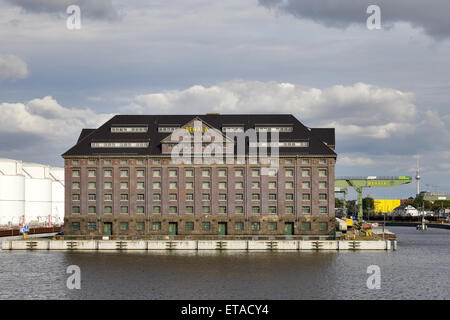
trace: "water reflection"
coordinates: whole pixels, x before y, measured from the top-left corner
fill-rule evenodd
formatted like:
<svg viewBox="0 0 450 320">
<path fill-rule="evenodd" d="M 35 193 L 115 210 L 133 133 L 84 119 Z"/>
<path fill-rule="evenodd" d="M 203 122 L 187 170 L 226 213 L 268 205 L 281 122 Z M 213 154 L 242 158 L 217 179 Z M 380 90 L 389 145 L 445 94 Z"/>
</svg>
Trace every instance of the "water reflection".
<svg viewBox="0 0 450 320">
<path fill-rule="evenodd" d="M 0 299 L 7 299 L 152 299 L 341 299 L 366 298 L 389 299 L 404 298 L 421 299 L 448 298 L 450 283 L 447 273 L 450 232 L 446 230 L 429 230 L 425 235 L 412 228 L 389 228 L 400 235 L 399 251 L 353 252 L 319 251 L 284 252 L 208 251 L 108 251 L 96 252 L 40 251 L 26 252 L 14 251 L 0 252 Z M 370 290 L 366 288 L 367 265 L 380 265 L 382 272 L 382 289 Z M 66 270 L 69 265 L 81 266 L 82 290 L 67 290 L 66 285 Z"/>
</svg>

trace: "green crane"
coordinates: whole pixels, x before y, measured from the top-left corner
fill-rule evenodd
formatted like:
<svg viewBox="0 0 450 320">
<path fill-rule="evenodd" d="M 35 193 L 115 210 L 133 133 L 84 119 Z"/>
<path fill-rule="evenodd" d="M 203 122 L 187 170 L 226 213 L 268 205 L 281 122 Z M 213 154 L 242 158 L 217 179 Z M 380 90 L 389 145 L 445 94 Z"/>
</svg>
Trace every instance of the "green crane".
<svg viewBox="0 0 450 320">
<path fill-rule="evenodd" d="M 379 177 L 375 176 L 370 176 L 366 177 L 335 177 L 335 188 L 346 188 L 353 187 L 358 194 L 358 199 L 357 203 L 358 207 L 358 218 L 360 221 L 363 217 L 363 207 L 362 198 L 363 188 L 393 187 L 413 182 L 411 176 L 391 176 L 387 177 L 383 176 Z"/>
</svg>

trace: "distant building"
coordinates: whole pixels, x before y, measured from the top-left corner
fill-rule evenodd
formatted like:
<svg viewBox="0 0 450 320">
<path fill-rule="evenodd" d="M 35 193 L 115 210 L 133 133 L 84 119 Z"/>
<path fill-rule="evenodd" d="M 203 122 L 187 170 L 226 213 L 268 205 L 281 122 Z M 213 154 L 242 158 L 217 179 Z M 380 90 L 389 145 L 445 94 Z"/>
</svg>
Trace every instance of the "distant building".
<svg viewBox="0 0 450 320">
<path fill-rule="evenodd" d="M 414 207 L 410 205 L 404 206 L 406 205 L 401 205 L 403 206 L 396 207 L 393 211 L 393 215 L 398 216 L 420 216 L 419 211 Z"/>
<path fill-rule="evenodd" d="M 62 155 L 65 160 L 66 196 L 65 235 L 119 235 L 135 236 L 158 235 L 328 235 L 333 234 L 335 229 L 334 194 L 335 165 L 336 159 L 334 129 L 314 128 L 306 127 L 292 115 L 269 114 L 231 115 L 208 114 L 204 115 L 117 115 L 97 129 L 83 129 L 76 144 Z M 250 132 L 258 139 L 256 146 L 244 138 L 244 153 L 242 159 L 237 155 L 235 141 L 231 139 L 231 148 L 224 144 L 225 156 L 212 163 L 204 160 L 200 163 L 195 162 L 195 156 L 189 157 L 189 162 L 180 164 L 173 160 L 173 152 L 179 145 L 179 134 L 190 136 L 204 136 L 206 132 L 213 132 L 228 140 L 231 133 L 242 134 Z M 263 174 L 271 164 L 263 164 L 258 160 L 260 147 L 271 149 L 275 146 L 279 149 L 278 170 Z M 269 133 L 279 135 L 278 141 L 259 142 L 260 137 Z M 197 150 L 195 144 L 185 142 L 184 146 L 198 154 L 202 153 L 202 143 Z"/>
</svg>

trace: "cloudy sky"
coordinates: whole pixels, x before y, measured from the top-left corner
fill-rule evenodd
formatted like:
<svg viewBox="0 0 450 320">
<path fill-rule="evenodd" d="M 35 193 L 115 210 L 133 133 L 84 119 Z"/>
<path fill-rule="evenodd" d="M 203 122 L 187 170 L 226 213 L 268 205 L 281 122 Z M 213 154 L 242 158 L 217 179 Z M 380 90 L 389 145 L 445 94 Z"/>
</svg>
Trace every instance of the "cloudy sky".
<svg viewBox="0 0 450 320">
<path fill-rule="evenodd" d="M 414 175 L 416 160 L 420 156 L 423 189 L 450 192 L 450 2 L 446 0 L 334 0 L 233 0 L 221 1 L 199 0 L 144 1 L 78 0 L 0 0 L 0 157 L 11 158 L 63 166 L 61 154 L 74 144 L 82 127 L 97 127 L 114 114 L 201 113 L 216 111 L 223 113 L 292 113 L 308 127 L 335 127 L 338 153 L 337 175 Z M 408 197 L 416 192 L 412 184 L 394 189 L 372 189 L 369 194 L 376 197 Z M 81 7 L 81 30 L 67 29 L 67 7 L 73 3 Z M 381 30 L 367 29 L 367 7 L 376 3 L 381 9 Z"/>
</svg>

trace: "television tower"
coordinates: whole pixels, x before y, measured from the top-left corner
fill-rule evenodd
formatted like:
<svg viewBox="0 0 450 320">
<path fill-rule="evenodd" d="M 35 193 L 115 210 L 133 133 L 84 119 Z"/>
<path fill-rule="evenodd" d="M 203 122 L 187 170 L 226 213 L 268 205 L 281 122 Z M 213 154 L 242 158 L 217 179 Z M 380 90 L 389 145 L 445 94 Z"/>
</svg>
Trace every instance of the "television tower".
<svg viewBox="0 0 450 320">
<path fill-rule="evenodd" d="M 417 182 L 417 191 L 416 195 L 418 196 L 420 193 L 420 178 L 421 180 L 420 174 L 419 159 L 417 161 L 417 167 L 416 174 L 415 178 Z"/>
</svg>

